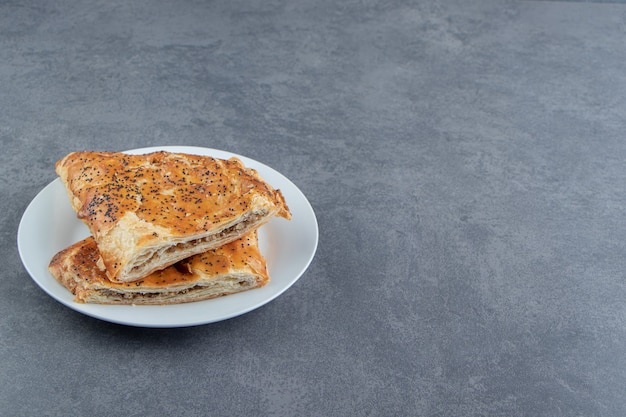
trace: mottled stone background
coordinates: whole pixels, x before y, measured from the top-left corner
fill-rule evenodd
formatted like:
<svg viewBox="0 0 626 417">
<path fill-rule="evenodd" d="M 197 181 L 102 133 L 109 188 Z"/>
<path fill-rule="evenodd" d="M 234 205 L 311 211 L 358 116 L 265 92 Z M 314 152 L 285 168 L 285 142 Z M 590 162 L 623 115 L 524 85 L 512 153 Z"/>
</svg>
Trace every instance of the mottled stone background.
<svg viewBox="0 0 626 417">
<path fill-rule="evenodd" d="M 0 236 L 0 414 L 8 416 L 126 415 L 147 416 L 615 416 L 626 415 L 626 243 L 626 43 L 626 5 L 616 3 L 527 1 L 129 1 L 0 1 Z M 295 285 L 275 301 L 247 315 L 211 325 L 171 330 L 140 329 L 110 324 L 78 314 L 48 297 L 30 278 L 20 262 L 15 241 L 19 220 L 30 200 L 55 177 L 53 163 L 70 151 L 86 149 L 119 150 L 158 145 L 197 145 L 232 151 L 264 162 L 287 176 L 306 194 L 316 212 L 320 229 L 319 250 L 309 269 Z"/>
</svg>

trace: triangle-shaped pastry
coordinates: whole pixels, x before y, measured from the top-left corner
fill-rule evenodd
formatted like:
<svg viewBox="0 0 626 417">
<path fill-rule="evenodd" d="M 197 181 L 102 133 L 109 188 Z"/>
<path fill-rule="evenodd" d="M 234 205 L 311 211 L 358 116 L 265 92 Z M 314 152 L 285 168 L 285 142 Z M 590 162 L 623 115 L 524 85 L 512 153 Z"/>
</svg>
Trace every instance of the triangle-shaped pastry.
<svg viewBox="0 0 626 417">
<path fill-rule="evenodd" d="M 246 168 L 238 158 L 224 160 L 205 156 L 160 152 L 138 155 L 110 152 L 87 152 L 73 152 L 56 163 L 56 171 L 66 188 L 73 207 L 79 217 L 88 227 L 97 244 L 100 255 L 99 265 L 113 282 L 132 282 L 186 258 L 229 243 L 256 229 L 275 215 L 290 220 L 291 214 L 280 191 L 274 189 L 260 177 L 255 170 Z"/>
<path fill-rule="evenodd" d="M 99 256 L 97 244 L 91 236 L 76 243 L 56 254 L 49 263 L 49 270 L 56 279 L 74 294 L 76 302 L 87 303 L 116 304 L 157 305 L 173 304 L 204 300 L 264 286 L 269 280 L 265 261 L 258 249 L 257 232 L 253 231 L 242 238 L 218 248 L 191 257 L 134 282 L 116 283 L 109 280 L 104 272 L 96 266 Z"/>
</svg>

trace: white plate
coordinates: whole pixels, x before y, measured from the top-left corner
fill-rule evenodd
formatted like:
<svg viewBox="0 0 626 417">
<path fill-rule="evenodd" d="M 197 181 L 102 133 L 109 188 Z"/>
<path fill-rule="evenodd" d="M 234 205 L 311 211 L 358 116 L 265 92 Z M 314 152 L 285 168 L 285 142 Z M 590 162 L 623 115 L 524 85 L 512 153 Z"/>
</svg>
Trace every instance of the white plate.
<svg viewBox="0 0 626 417">
<path fill-rule="evenodd" d="M 18 231 L 18 248 L 23 264 L 33 279 L 47 294 L 68 307 L 89 316 L 115 323 L 144 327 L 179 327 L 199 325 L 227 319 L 249 312 L 273 300 L 294 284 L 307 268 L 312 260 L 318 244 L 318 227 L 314 211 L 303 193 L 289 180 L 280 173 L 261 163 L 246 157 L 219 150 L 197 147 L 166 146 L 131 150 L 127 153 L 141 154 L 161 150 L 211 156 L 224 159 L 234 156 L 240 158 L 245 165 L 256 170 L 272 186 L 281 190 L 292 213 L 292 221 L 276 217 L 259 229 L 259 240 L 260 250 L 266 258 L 271 282 L 262 288 L 210 300 L 184 304 L 161 306 L 131 306 L 84 304 L 74 302 L 72 294 L 55 280 L 46 267 L 54 254 L 73 243 L 88 236 L 88 229 L 77 217 L 70 205 L 68 196 L 60 180 L 56 179 L 44 188 L 32 201 L 23 214 Z"/>
</svg>

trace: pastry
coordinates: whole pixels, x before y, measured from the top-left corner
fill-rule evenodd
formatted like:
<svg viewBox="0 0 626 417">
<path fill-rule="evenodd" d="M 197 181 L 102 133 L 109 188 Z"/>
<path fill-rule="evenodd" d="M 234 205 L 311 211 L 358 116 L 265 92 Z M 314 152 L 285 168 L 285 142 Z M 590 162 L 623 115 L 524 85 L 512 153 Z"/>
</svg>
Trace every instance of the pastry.
<svg viewBox="0 0 626 417">
<path fill-rule="evenodd" d="M 255 170 L 248 168 L 237 158 L 226 160 L 206 156 L 161 152 L 138 155 L 110 152 L 86 152 L 73 152 L 56 163 L 56 171 L 65 186 L 77 216 L 87 225 L 98 247 L 100 257 L 98 264 L 113 282 L 132 282 L 186 258 L 229 243 L 254 230 L 275 216 L 291 219 L 291 214 L 280 191 L 274 189 L 260 177 Z"/>
<path fill-rule="evenodd" d="M 93 237 L 89 237 L 72 245 L 56 254 L 49 263 L 49 270 L 58 281 L 74 294 L 76 302 L 85 303 L 114 304 L 159 305 L 184 303 L 208 299 L 261 287 L 269 281 L 265 260 L 259 251 L 258 246 L 257 232 L 253 231 L 247 235 L 221 247 L 191 257 L 133 282 L 121 283 L 112 282 L 97 266 L 99 257 L 98 248 Z"/>
</svg>

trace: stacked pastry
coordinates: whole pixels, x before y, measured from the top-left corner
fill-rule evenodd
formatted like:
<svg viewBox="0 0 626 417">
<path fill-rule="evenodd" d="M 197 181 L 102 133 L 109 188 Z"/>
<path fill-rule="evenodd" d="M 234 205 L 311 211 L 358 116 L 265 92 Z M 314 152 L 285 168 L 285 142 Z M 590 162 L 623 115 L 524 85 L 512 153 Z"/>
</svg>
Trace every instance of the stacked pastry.
<svg viewBox="0 0 626 417">
<path fill-rule="evenodd" d="M 53 276 L 73 293 L 77 302 L 113 304 L 169 304 L 203 300 L 260 287 L 269 281 L 266 262 L 258 248 L 257 229 L 273 217 L 292 218 L 281 191 L 274 189 L 252 169 L 248 168 L 237 158 L 225 160 L 204 156 L 163 152 L 137 155 L 109 152 L 74 152 L 57 162 L 56 171 L 64 184 L 77 215 L 89 228 L 91 236 L 61 251 L 52 258 L 49 269 Z"/>
</svg>

